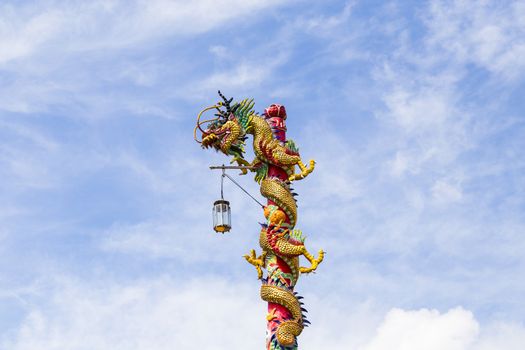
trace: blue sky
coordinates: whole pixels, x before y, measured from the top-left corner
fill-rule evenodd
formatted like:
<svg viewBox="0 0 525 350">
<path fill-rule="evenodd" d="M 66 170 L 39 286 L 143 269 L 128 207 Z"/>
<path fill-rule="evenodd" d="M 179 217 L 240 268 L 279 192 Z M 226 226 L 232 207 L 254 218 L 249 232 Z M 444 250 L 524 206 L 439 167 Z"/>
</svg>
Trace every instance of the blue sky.
<svg viewBox="0 0 525 350">
<path fill-rule="evenodd" d="M 327 257 L 315 275 L 302 277 L 296 289 L 305 296 L 312 324 L 299 339 L 302 350 L 322 348 L 368 350 L 402 349 L 519 350 L 525 342 L 525 236 L 525 101 L 525 5 L 519 1 L 208 1 L 2 1 L 0 12 L 0 349 L 171 349 L 177 347 L 212 349 L 264 347 L 265 306 L 258 296 L 259 281 L 241 256 L 258 245 L 258 223 L 263 217 L 256 204 L 229 183 L 224 196 L 232 202 L 234 229 L 222 237 L 211 231 L 211 205 L 219 195 L 220 176 L 207 167 L 227 161 L 221 155 L 200 149 L 191 137 L 197 112 L 216 101 L 218 89 L 236 98 L 254 97 L 259 112 L 272 103 L 284 103 L 288 112 L 288 136 L 298 143 L 303 159 L 316 159 L 316 172 L 294 186 L 299 194 L 299 227 L 306 234 L 309 250 L 326 249 Z M 259 191 L 251 176 L 237 178 L 252 193 Z"/>
</svg>

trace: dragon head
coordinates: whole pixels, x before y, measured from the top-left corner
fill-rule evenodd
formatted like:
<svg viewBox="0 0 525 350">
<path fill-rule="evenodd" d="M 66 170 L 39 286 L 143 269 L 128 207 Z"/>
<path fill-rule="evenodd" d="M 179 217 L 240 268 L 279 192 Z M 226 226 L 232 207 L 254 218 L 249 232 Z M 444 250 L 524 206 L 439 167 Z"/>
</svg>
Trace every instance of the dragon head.
<svg viewBox="0 0 525 350">
<path fill-rule="evenodd" d="M 219 94 L 222 100 L 215 105 L 205 109 L 200 113 L 198 117 L 194 135 L 197 142 L 200 142 L 203 148 L 212 148 L 225 154 L 240 158 L 243 158 L 244 149 L 245 133 L 236 115 L 236 111 L 242 106 L 238 103 L 232 104 L 233 98 L 227 99 L 219 90 Z M 201 121 L 200 119 L 204 111 L 213 109 L 216 111 L 215 118 L 209 120 Z M 196 134 L 198 128 L 202 132 L 201 141 L 197 141 Z M 205 129 L 202 128 L 205 124 Z"/>
</svg>

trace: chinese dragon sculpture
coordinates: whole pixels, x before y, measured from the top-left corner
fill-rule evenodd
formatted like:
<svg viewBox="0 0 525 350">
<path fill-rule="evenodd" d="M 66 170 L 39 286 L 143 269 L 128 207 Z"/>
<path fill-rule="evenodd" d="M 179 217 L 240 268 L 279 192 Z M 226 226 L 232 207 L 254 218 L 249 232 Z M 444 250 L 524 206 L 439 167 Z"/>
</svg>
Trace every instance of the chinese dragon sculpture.
<svg viewBox="0 0 525 350">
<path fill-rule="evenodd" d="M 260 185 L 260 192 L 267 200 L 267 204 L 264 208 L 264 215 L 267 221 L 262 225 L 258 240 L 263 252 L 259 255 L 253 250 L 243 257 L 256 269 L 258 277 L 262 282 L 260 294 L 262 299 L 268 303 L 266 349 L 271 350 L 294 350 L 298 349 L 297 338 L 309 323 L 305 317 L 302 299 L 294 290 L 300 274 L 314 272 L 325 256 L 323 250 L 319 250 L 317 258 L 308 252 L 304 244 L 305 238 L 300 230 L 295 229 L 297 218 L 296 194 L 291 187 L 292 182 L 303 179 L 314 170 L 315 162 L 311 160 L 308 166 L 303 163 L 295 144 L 291 139 L 286 140 L 286 111 L 283 105 L 271 104 L 261 116 L 254 112 L 254 99 L 245 99 L 235 103 L 232 98 L 228 99 L 218 91 L 222 100 L 215 105 L 205 109 L 199 114 L 194 132 L 194 139 L 204 148 L 212 148 L 232 157 L 231 162 L 242 166 L 242 173 L 246 174 L 248 169 L 255 173 L 255 179 Z M 245 145 L 248 135 L 252 135 L 255 158 L 251 163 L 244 158 Z M 201 115 L 209 110 L 215 110 L 215 118 L 201 122 Z M 299 256 L 304 256 L 311 266 L 301 267 L 299 261 Z M 197 131 L 201 131 L 201 140 L 197 139 Z M 263 278 L 263 269 L 267 270 L 267 276 Z M 295 174 L 296 165 L 301 172 Z"/>
</svg>

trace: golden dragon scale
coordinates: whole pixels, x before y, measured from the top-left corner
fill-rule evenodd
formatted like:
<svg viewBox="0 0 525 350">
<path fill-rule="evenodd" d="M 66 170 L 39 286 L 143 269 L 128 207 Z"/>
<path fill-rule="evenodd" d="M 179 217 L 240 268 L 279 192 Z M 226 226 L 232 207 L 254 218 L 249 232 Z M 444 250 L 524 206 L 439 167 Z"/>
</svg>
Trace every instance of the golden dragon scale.
<svg viewBox="0 0 525 350">
<path fill-rule="evenodd" d="M 314 271 L 323 260 L 324 252 L 320 249 L 317 258 L 308 252 L 304 243 L 305 238 L 300 230 L 295 229 L 297 218 L 297 208 L 295 194 L 291 186 L 293 182 L 304 178 L 314 170 L 315 163 L 312 159 L 307 166 L 301 160 L 298 149 L 293 141 L 286 139 L 286 111 L 284 105 L 272 104 L 260 115 L 254 112 L 254 101 L 246 99 L 234 103 L 232 98 L 228 99 L 219 92 L 221 99 L 218 103 L 205 109 L 199 114 L 194 132 L 194 139 L 204 148 L 212 148 L 232 157 L 231 161 L 246 167 L 255 173 L 255 179 L 260 185 L 261 194 L 268 200 L 263 212 L 267 222 L 262 224 L 259 240 L 262 251 L 259 255 L 253 250 L 245 256 L 246 260 L 256 268 L 258 277 L 262 282 L 260 294 L 262 299 L 268 303 L 266 350 L 298 350 L 297 338 L 308 323 L 301 298 L 294 290 L 300 274 Z M 252 135 L 255 158 L 250 162 L 244 158 L 245 143 L 249 135 Z M 201 121 L 204 111 L 215 110 L 215 118 Z M 300 267 L 299 256 L 304 256 L 311 266 Z M 300 171 L 295 174 L 296 166 Z M 197 132 L 201 133 L 199 140 Z M 262 277 L 265 269 L 266 276 Z"/>
</svg>

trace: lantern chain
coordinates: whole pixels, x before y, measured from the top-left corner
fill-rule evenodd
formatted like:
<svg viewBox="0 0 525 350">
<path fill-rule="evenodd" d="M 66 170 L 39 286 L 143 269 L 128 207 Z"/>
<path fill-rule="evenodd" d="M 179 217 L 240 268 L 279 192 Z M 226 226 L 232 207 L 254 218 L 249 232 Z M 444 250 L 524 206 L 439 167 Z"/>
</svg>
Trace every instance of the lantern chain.
<svg viewBox="0 0 525 350">
<path fill-rule="evenodd" d="M 226 176 L 225 169 L 222 169 L 221 184 L 221 200 L 224 200 L 223 192 L 223 188 L 224 178 Z"/>
<path fill-rule="evenodd" d="M 250 197 L 258 204 L 263 208 L 266 207 L 254 197 L 239 184 L 229 175 L 227 174 L 226 173 L 224 168 L 223 171 L 221 182 L 221 199 L 224 199 L 222 198 L 223 194 L 223 181 L 224 177 L 227 177 L 244 192 Z"/>
</svg>

